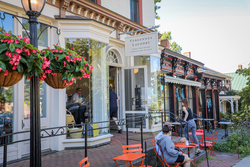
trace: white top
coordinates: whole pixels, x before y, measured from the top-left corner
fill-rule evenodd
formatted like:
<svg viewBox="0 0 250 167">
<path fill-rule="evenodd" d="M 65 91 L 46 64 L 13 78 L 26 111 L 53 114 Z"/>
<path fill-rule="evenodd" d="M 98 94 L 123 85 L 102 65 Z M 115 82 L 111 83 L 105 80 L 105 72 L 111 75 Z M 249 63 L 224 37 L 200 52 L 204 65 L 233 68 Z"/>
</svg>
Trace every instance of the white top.
<svg viewBox="0 0 250 167">
<path fill-rule="evenodd" d="M 74 93 L 73 96 L 73 101 L 78 101 L 79 99 L 79 94 L 78 93 Z"/>
<path fill-rule="evenodd" d="M 177 122 L 173 122 L 170 124 L 175 125 L 181 125 L 181 123 Z"/>
</svg>

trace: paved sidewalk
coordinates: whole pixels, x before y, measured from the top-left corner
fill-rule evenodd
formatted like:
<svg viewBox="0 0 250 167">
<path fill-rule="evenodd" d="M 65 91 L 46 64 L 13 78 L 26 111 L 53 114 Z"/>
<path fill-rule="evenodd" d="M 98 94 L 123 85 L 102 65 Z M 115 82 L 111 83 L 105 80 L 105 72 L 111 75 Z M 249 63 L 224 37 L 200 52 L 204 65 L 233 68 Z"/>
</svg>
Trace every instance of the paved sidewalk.
<svg viewBox="0 0 250 167">
<path fill-rule="evenodd" d="M 241 159 L 238 159 L 238 154 L 230 153 L 219 152 L 215 152 L 216 154 L 216 156 L 212 156 L 213 158 L 214 159 L 209 159 L 209 167 L 230 167 L 237 163 Z M 200 163 L 199 162 L 198 167 L 207 167 L 207 161 L 206 159 L 204 160 Z M 240 167 L 245 167 L 250 166 L 250 161 L 248 161 L 248 165 L 237 166 Z"/>
<path fill-rule="evenodd" d="M 234 166 L 232 167 L 245 167 L 250 166 L 250 156 L 244 158 L 240 161 Z"/>
</svg>

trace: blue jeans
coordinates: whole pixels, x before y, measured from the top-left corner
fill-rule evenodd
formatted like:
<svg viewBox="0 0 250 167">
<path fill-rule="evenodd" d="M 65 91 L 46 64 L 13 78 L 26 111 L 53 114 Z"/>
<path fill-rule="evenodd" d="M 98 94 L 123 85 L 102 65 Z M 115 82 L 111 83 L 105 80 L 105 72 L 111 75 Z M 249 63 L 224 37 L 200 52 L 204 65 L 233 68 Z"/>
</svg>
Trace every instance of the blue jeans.
<svg viewBox="0 0 250 167">
<path fill-rule="evenodd" d="M 196 135 L 196 125 L 194 120 L 192 120 L 194 119 L 190 120 L 185 124 L 184 129 L 184 134 L 186 138 L 189 142 L 190 143 L 191 141 L 189 140 L 188 133 L 190 130 L 191 129 L 193 139 L 195 140 L 195 143 L 199 145 L 199 142 Z M 199 147 L 198 145 L 197 150 Z"/>
</svg>

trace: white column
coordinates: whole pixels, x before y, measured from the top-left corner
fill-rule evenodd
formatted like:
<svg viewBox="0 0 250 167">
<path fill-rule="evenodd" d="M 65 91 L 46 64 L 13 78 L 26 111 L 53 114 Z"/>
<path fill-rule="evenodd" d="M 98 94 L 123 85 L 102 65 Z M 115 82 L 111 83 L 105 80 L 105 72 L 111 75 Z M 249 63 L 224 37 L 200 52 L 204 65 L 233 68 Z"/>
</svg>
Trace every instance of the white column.
<svg viewBox="0 0 250 167">
<path fill-rule="evenodd" d="M 238 109 L 238 100 L 236 100 L 236 111 L 240 111 Z"/>
<path fill-rule="evenodd" d="M 233 115 L 234 111 L 233 99 L 231 99 L 231 112 Z"/>
</svg>

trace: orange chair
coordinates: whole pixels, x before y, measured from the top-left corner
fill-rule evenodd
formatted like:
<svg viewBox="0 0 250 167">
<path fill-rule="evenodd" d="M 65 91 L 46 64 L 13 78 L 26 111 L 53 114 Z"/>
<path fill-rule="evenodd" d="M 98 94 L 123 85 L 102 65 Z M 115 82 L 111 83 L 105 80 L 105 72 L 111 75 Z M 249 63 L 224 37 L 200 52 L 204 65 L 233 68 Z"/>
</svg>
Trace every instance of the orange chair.
<svg viewBox="0 0 250 167">
<path fill-rule="evenodd" d="M 206 146 L 209 152 L 210 149 L 211 153 L 213 153 L 216 157 L 216 155 L 212 149 L 212 148 L 214 145 L 217 139 L 217 137 L 215 140 L 215 135 L 205 135 L 205 139 L 204 141 L 204 136 L 201 137 L 199 144 L 200 149 L 203 149 L 205 147 L 204 142 L 205 141 L 206 142 Z M 219 133 L 215 134 L 218 135 L 218 134 Z M 207 141 L 208 140 L 210 141 Z"/>
<path fill-rule="evenodd" d="M 161 158 L 163 159 L 164 163 L 164 167 L 167 167 L 165 166 L 169 167 L 173 166 L 174 167 L 178 167 L 178 166 L 182 164 L 180 163 L 167 163 L 164 157 L 162 156 Z M 161 156 L 162 154 L 163 156 L 162 147 L 161 149 L 160 145 L 158 145 L 160 149 L 161 153 Z"/>
<path fill-rule="evenodd" d="M 163 166 L 164 166 L 164 162 L 162 161 L 161 157 L 157 152 L 155 147 L 156 145 L 156 140 L 154 138 L 152 141 L 153 144 L 153 148 L 155 153 L 160 161 L 161 161 L 162 165 Z"/>
<path fill-rule="evenodd" d="M 88 162 L 88 157 L 85 158 L 81 160 L 81 161 L 79 162 L 80 167 L 90 167 L 90 163 Z M 87 164 L 84 163 L 87 162 Z M 84 165 L 83 164 L 84 164 Z M 83 165 L 83 166 L 82 166 Z"/>
<path fill-rule="evenodd" d="M 179 137 L 179 134 L 176 132 L 174 132 L 174 136 Z"/>
<path fill-rule="evenodd" d="M 142 153 L 142 151 L 141 144 L 136 144 L 132 145 L 124 145 L 122 146 L 123 150 L 124 155 L 125 154 L 129 153 L 133 153 L 137 152 Z"/>
</svg>

